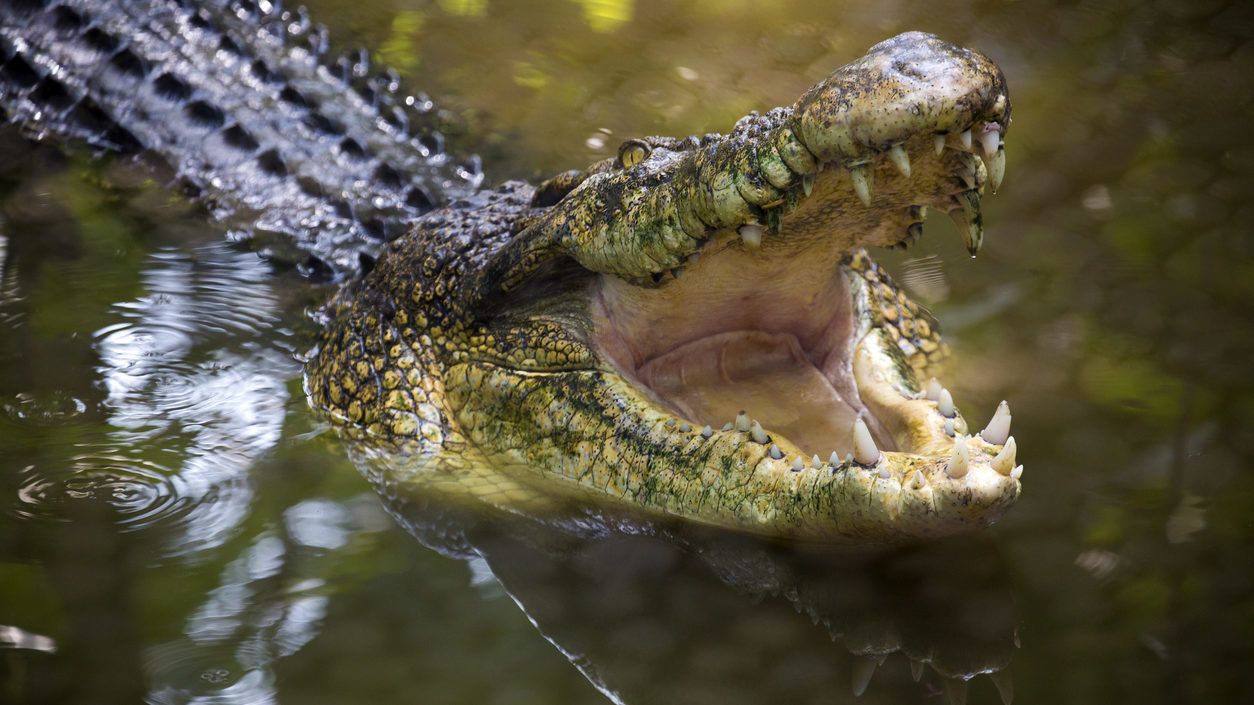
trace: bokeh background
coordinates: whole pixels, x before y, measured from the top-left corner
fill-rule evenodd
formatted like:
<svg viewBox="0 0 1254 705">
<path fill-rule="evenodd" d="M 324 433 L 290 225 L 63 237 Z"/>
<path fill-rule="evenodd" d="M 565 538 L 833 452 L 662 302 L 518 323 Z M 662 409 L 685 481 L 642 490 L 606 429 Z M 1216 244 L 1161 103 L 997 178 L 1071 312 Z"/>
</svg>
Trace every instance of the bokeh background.
<svg viewBox="0 0 1254 705">
<path fill-rule="evenodd" d="M 956 359 L 945 380 L 967 417 L 981 424 L 1000 399 L 1010 399 L 1025 474 L 1022 500 L 999 525 L 976 539 L 895 553 L 818 555 L 726 539 L 527 542 L 475 523 L 468 546 L 416 540 L 422 519 L 394 519 L 304 406 L 298 357 L 315 335 L 307 313 L 330 293 L 226 240 L 201 212 L 133 166 L 30 145 L 9 127 L 0 137 L 0 702 L 458 703 L 1001 702 L 1006 685 L 974 672 L 1011 673 L 1017 702 L 1251 702 L 1254 692 L 1244 667 L 1254 659 L 1254 240 L 1248 231 L 1254 216 L 1254 4 L 1211 0 L 1044 2 L 811 2 L 572 0 L 311 0 L 310 9 L 343 48 L 362 43 L 458 118 L 453 145 L 483 155 L 488 181 L 541 177 L 613 154 L 623 138 L 726 130 L 746 111 L 784 104 L 883 37 L 919 28 L 988 53 L 1007 73 L 1014 107 L 1004 188 L 986 201 L 987 242 L 978 260 L 966 257 L 951 224 L 938 217 L 911 251 L 877 255 L 942 320 Z M 907 659 L 932 663 L 916 683 Z"/>
</svg>

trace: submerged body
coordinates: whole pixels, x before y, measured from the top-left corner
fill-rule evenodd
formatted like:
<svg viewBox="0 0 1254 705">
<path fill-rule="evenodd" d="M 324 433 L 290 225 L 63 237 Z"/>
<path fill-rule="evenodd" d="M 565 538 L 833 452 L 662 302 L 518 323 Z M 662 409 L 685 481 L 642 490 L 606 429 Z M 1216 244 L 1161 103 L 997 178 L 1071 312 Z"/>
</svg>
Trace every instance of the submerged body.
<svg viewBox="0 0 1254 705">
<path fill-rule="evenodd" d="M 896 540 L 952 533 L 993 522 L 1016 500 L 1020 487 L 1008 410 L 1003 407 L 976 437 L 943 388 L 925 382 L 944 351 L 934 321 L 898 289 L 861 248 L 905 245 L 920 237 L 928 208 L 952 214 L 973 253 L 981 243 L 980 194 L 1001 181 L 1010 108 L 1003 77 L 987 58 L 917 32 L 878 45 L 806 93 L 793 106 L 743 118 L 729 135 L 629 140 L 614 158 L 536 186 L 513 182 L 479 193 L 477 162 L 445 155 L 429 100 L 400 96 L 394 74 L 373 74 L 364 55 L 328 60 L 325 35 L 299 13 L 245 2 L 199 8 L 162 0 L 123 4 L 65 0 L 0 6 L 0 106 L 36 134 L 84 139 L 98 147 L 156 154 L 224 221 L 255 236 L 268 253 L 285 242 L 311 272 L 334 275 L 367 265 L 335 298 L 322 342 L 306 368 L 310 402 L 328 417 L 386 492 L 415 491 L 444 482 L 461 483 L 486 501 L 519 507 L 557 496 L 773 535 L 821 539 Z"/>
</svg>

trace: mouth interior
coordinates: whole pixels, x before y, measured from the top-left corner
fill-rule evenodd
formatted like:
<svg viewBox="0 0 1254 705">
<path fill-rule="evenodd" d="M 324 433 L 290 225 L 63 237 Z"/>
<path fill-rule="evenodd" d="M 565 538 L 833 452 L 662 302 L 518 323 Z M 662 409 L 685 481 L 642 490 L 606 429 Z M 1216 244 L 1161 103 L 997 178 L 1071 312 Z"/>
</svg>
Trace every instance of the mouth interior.
<svg viewBox="0 0 1254 705">
<path fill-rule="evenodd" d="M 852 450 L 851 428 L 860 411 L 864 411 L 849 370 L 839 359 L 830 364 L 812 361 L 795 334 L 740 329 L 701 338 L 648 361 L 637 373 L 640 381 L 680 415 L 717 428 L 740 413 L 750 414 L 772 433 L 781 434 L 809 453 L 820 454 L 824 459 L 833 449 L 841 456 Z M 847 345 L 847 324 L 832 326 L 836 347 Z M 846 317 L 837 324 L 852 322 Z"/>
<path fill-rule="evenodd" d="M 679 275 L 652 286 L 634 284 L 610 275 L 601 275 L 593 312 L 596 342 L 606 360 L 668 412 L 695 425 L 721 429 L 740 414 L 759 422 L 774 442 L 786 439 L 807 455 L 826 460 L 834 450 L 841 459 L 853 450 L 854 421 L 861 415 L 880 450 L 913 452 L 910 435 L 897 433 L 909 425 L 890 415 L 904 412 L 878 404 L 872 410 L 860 393 L 858 384 L 882 384 L 883 380 L 855 380 L 852 362 L 869 324 L 856 310 L 854 288 L 840 262 L 855 247 L 907 244 L 911 224 L 922 222 L 921 205 L 949 212 L 959 205 L 954 194 L 979 186 L 974 154 L 947 148 L 939 158 L 934 152 L 932 135 L 926 134 L 908 144 L 914 176 L 903 176 L 887 163 L 875 168 L 873 207 L 864 206 L 855 195 L 847 169 L 820 169 L 807 196 L 780 220 L 778 232 L 764 234 L 759 245 L 744 241 L 736 229 L 720 230 Z"/>
<path fill-rule="evenodd" d="M 783 223 L 781 231 L 759 249 L 747 248 L 734 230 L 719 233 L 682 275 L 655 288 L 641 287 L 608 275 L 601 278 L 596 309 L 598 346 L 623 375 L 681 419 L 717 430 L 741 414 L 759 422 L 774 443 L 782 436 L 807 454 L 826 460 L 833 451 L 842 458 L 853 449 L 852 431 L 855 419 L 861 414 L 880 449 L 896 450 L 893 437 L 861 400 L 852 368 L 853 353 L 861 335 L 848 282 L 839 264 L 845 252 L 882 225 L 878 222 L 853 222 L 830 205 L 848 203 L 839 184 L 821 178 L 815 186 L 814 208 L 801 208 Z"/>
</svg>

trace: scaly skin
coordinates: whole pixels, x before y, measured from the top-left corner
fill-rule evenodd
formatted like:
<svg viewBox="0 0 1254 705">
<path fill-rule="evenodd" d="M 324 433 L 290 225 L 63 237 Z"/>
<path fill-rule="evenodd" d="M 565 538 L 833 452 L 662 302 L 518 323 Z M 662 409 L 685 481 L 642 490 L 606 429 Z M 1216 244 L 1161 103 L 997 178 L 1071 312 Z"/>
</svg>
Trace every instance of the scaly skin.
<svg viewBox="0 0 1254 705">
<path fill-rule="evenodd" d="M 888 541 L 949 534 L 993 522 L 1014 502 L 1021 490 L 1014 446 L 999 429 L 966 439 L 967 423 L 955 410 L 943 416 L 936 388 L 925 393 L 923 381 L 944 352 L 934 320 L 908 299 L 860 248 L 908 243 L 918 237 L 926 206 L 952 213 L 973 253 L 982 239 L 978 200 L 991 170 L 996 184 L 1005 165 L 1000 143 L 1011 114 L 1004 79 L 987 57 L 912 32 L 881 43 L 804 94 L 792 107 L 745 117 L 731 134 L 676 140 L 653 138 L 625 142 L 618 158 L 562 175 L 536 189 L 515 181 L 430 214 L 384 250 L 375 268 L 336 297 L 322 344 L 307 366 L 307 392 L 357 452 L 383 462 L 392 488 L 472 476 L 487 494 L 569 496 L 765 534 L 812 539 Z M 639 382 L 636 367 L 654 354 L 647 331 L 709 329 L 738 310 L 718 310 L 721 301 L 736 301 L 757 316 L 742 327 L 777 333 L 770 316 L 759 316 L 765 298 L 849 311 L 852 324 L 844 361 L 857 385 L 849 394 L 866 414 L 875 445 L 857 444 L 848 456 L 815 463 L 802 447 L 767 427 L 765 441 L 746 430 L 708 428 Z M 967 143 L 970 130 L 995 137 L 978 160 Z"/>
</svg>

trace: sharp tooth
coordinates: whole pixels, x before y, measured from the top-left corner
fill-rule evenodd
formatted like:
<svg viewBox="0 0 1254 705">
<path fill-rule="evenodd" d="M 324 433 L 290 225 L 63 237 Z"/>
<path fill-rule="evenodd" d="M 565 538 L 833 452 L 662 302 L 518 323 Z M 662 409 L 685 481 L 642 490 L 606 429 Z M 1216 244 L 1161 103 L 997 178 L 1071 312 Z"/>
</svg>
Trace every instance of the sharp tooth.
<svg viewBox="0 0 1254 705">
<path fill-rule="evenodd" d="M 726 422 L 721 429 L 724 432 L 731 431 L 733 428 L 733 422 Z"/>
<path fill-rule="evenodd" d="M 769 449 L 769 455 L 772 459 L 779 460 L 783 458 L 782 450 L 776 444 L 772 444 Z"/>
<path fill-rule="evenodd" d="M 840 464 L 840 458 L 835 450 L 829 455 L 828 463 L 834 468 Z"/>
<path fill-rule="evenodd" d="M 993 154 L 985 159 L 986 168 L 988 173 L 989 181 L 993 192 L 997 193 L 1004 178 L 1006 165 L 1004 147 L 999 147 Z"/>
<path fill-rule="evenodd" d="M 679 431 L 683 433 L 687 433 L 691 431 L 691 425 L 687 422 L 682 422 L 679 427 Z"/>
<path fill-rule="evenodd" d="M 925 664 L 923 662 L 911 660 L 910 665 L 912 678 L 915 682 L 919 682 L 924 672 L 924 668 Z"/>
<path fill-rule="evenodd" d="M 939 155 L 943 153 L 946 141 L 946 134 L 936 134 L 934 137 L 934 149 L 936 154 Z"/>
<path fill-rule="evenodd" d="M 704 438 L 708 438 L 712 437 L 712 433 L 713 433 L 712 429 L 708 424 L 702 428 L 701 434 Z"/>
<path fill-rule="evenodd" d="M 801 472 L 804 468 L 804 463 L 801 456 L 795 457 L 791 467 L 792 472 Z"/>
<path fill-rule="evenodd" d="M 901 174 L 908 178 L 911 176 L 911 167 L 909 157 L 905 149 L 902 145 L 898 144 L 890 148 L 888 152 L 889 158 Z"/>
<path fill-rule="evenodd" d="M 915 490 L 919 490 L 927 486 L 927 480 L 919 470 L 915 470 L 911 477 L 909 484 L 910 487 Z"/>
<path fill-rule="evenodd" d="M 737 431 L 744 432 L 748 432 L 750 429 L 750 420 L 742 409 L 735 418 L 735 427 Z"/>
<path fill-rule="evenodd" d="M 677 422 L 672 418 L 665 421 L 664 426 L 669 429 L 675 427 Z"/>
<path fill-rule="evenodd" d="M 955 409 L 951 393 L 946 389 L 942 388 L 938 400 L 938 412 L 947 418 L 955 416 Z"/>
<path fill-rule="evenodd" d="M 822 467 L 822 462 L 817 454 L 813 454 L 811 461 L 811 463 L 814 468 L 818 468 Z"/>
<path fill-rule="evenodd" d="M 863 419 L 859 417 L 854 421 L 853 430 L 854 457 L 861 465 L 868 466 L 878 464 L 880 453 Z"/>
<path fill-rule="evenodd" d="M 853 695 L 859 697 L 864 694 L 871 680 L 879 661 L 874 658 L 869 656 L 856 657 L 852 667 L 852 673 L 851 682 Z"/>
<path fill-rule="evenodd" d="M 957 197 L 960 207 L 950 211 L 949 215 L 956 225 L 968 251 L 973 257 L 977 254 L 982 244 L 983 236 L 982 218 L 980 206 L 980 197 L 978 191 L 972 189 L 961 193 Z"/>
<path fill-rule="evenodd" d="M 870 176 L 866 166 L 855 166 L 850 169 L 850 175 L 856 195 L 863 204 L 868 207 L 871 205 L 871 195 Z"/>
<path fill-rule="evenodd" d="M 993 416 L 987 426 L 979 434 L 985 441 L 995 445 L 1001 445 L 1005 443 L 1009 435 L 1012 418 L 1007 402 L 1003 400 L 999 404 Z"/>
<path fill-rule="evenodd" d="M 890 478 L 890 473 L 887 467 L 884 467 L 879 469 L 878 476 L 880 480 L 886 480 Z"/>
<path fill-rule="evenodd" d="M 950 458 L 947 473 L 952 479 L 960 479 L 966 475 L 969 469 L 969 456 L 966 444 L 966 439 L 960 436 L 956 438 L 953 451 Z"/>
<path fill-rule="evenodd" d="M 994 457 L 990 464 L 995 470 L 1004 476 L 1009 476 L 1015 465 L 1017 449 L 1013 436 L 1006 440 L 1002 450 L 998 455 Z"/>
<path fill-rule="evenodd" d="M 750 428 L 749 433 L 754 441 L 760 444 L 765 444 L 770 439 L 758 421 L 754 420 Z"/>
<path fill-rule="evenodd" d="M 1018 480 L 1021 478 L 1023 470 L 1023 465 L 1018 465 L 1011 471 L 1010 476 L 1013 479 Z"/>
<path fill-rule="evenodd" d="M 803 192 L 807 197 L 811 195 L 815 180 L 815 174 L 808 174 L 803 176 L 802 181 Z"/>
<path fill-rule="evenodd" d="M 755 250 L 760 248 L 764 230 L 761 225 L 753 224 L 746 224 L 738 227 L 738 232 L 746 248 Z"/>
<path fill-rule="evenodd" d="M 968 129 L 960 133 L 960 141 L 965 151 L 970 151 L 972 147 L 972 131 Z"/>
<path fill-rule="evenodd" d="M 1014 697 L 1014 691 L 1013 682 L 1009 670 L 1003 668 L 1002 670 L 991 672 L 989 676 L 996 688 L 1004 705 L 1011 705 Z"/>
<path fill-rule="evenodd" d="M 980 136 L 981 147 L 985 155 L 990 156 L 999 149 L 1001 143 L 999 126 L 994 124 L 990 124 L 985 126 Z"/>
<path fill-rule="evenodd" d="M 944 425 L 944 431 L 948 436 L 953 437 L 955 432 L 954 425 L 954 419 L 950 418 L 946 418 Z"/>
<path fill-rule="evenodd" d="M 925 399 L 932 401 L 939 401 L 941 391 L 944 389 L 937 379 L 933 376 L 928 383 L 925 392 Z"/>
</svg>

